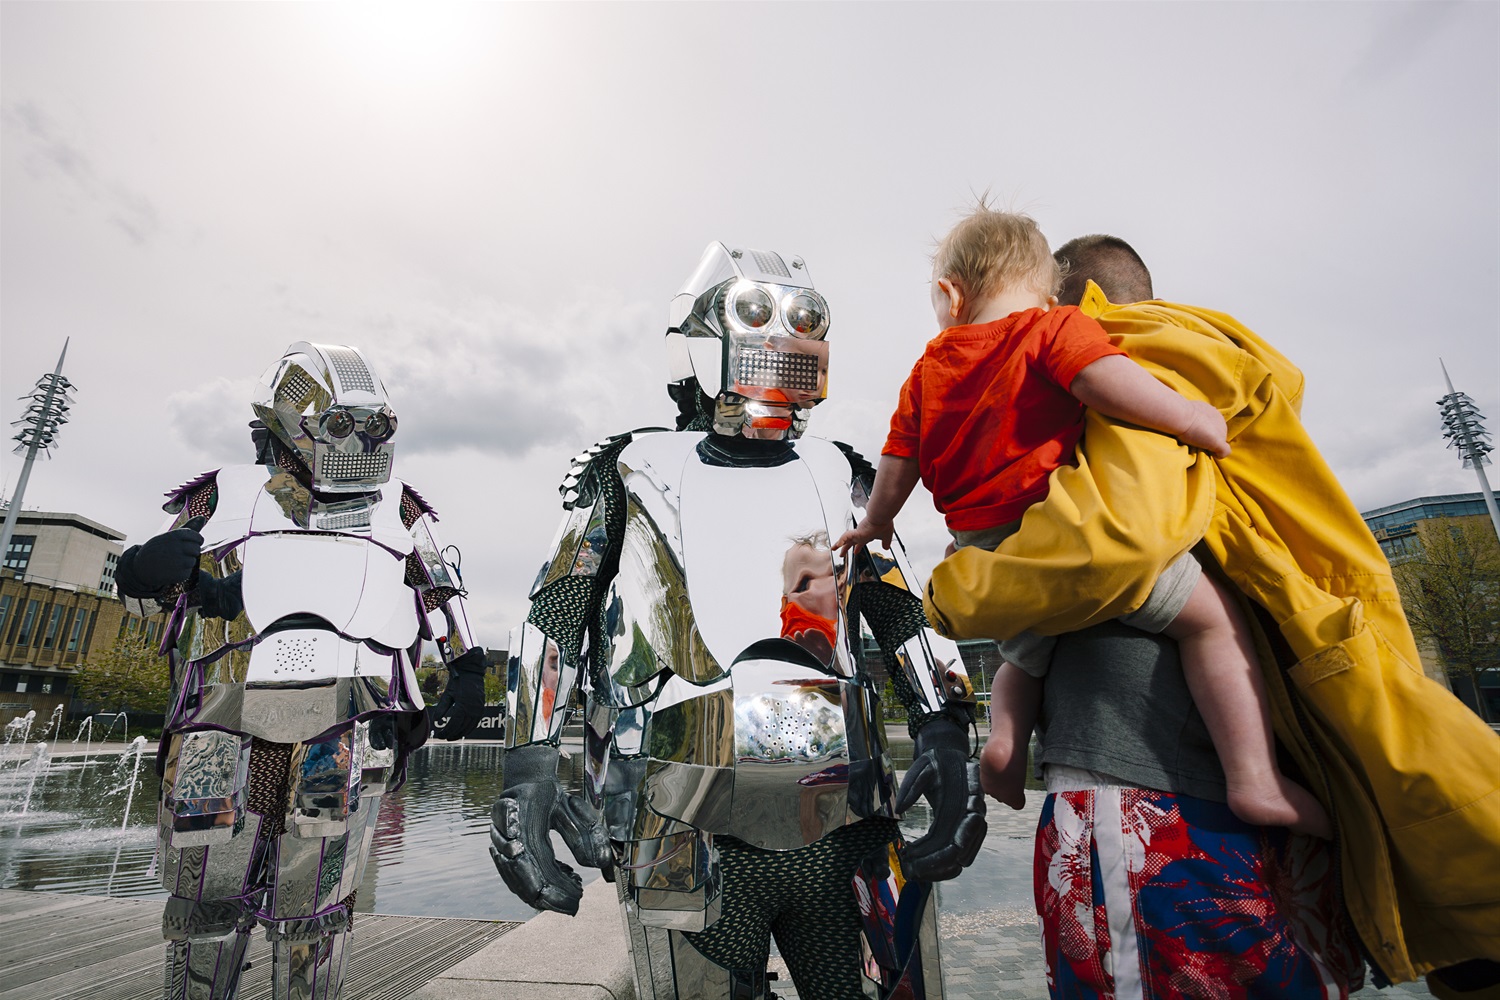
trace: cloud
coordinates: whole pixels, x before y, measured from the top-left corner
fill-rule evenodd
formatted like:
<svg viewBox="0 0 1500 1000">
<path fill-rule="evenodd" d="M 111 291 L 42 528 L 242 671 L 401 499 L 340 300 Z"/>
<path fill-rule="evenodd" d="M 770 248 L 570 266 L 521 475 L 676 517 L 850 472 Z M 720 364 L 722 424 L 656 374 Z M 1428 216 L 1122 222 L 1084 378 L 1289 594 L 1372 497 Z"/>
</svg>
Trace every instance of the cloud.
<svg viewBox="0 0 1500 1000">
<path fill-rule="evenodd" d="M 254 414 L 250 407 L 257 380 L 254 376 L 232 380 L 224 377 L 169 395 L 166 402 L 173 434 L 189 453 L 201 457 L 207 466 L 254 461 L 254 451 L 250 441 L 248 425 Z"/>
<path fill-rule="evenodd" d="M 21 132 L 28 145 L 23 161 L 31 174 L 37 178 L 57 177 L 106 211 L 108 222 L 138 246 L 144 245 L 156 235 L 161 227 L 157 210 L 149 199 L 118 182 L 102 178 L 88 154 L 59 134 L 58 128 L 38 105 L 29 101 L 16 101 L 6 105 L 0 115 L 6 125 Z"/>
<path fill-rule="evenodd" d="M 1350 82 L 1359 87 L 1393 78 L 1418 60 L 1440 30 L 1467 6 L 1454 0 L 1425 1 L 1389 6 L 1384 9 L 1392 12 L 1361 51 L 1349 74 Z"/>
<path fill-rule="evenodd" d="M 571 447 L 623 430 L 618 402 L 636 389 L 649 395 L 653 411 L 669 412 L 664 390 L 661 310 L 606 294 L 579 297 L 550 316 L 536 316 L 527 310 L 486 299 L 474 299 L 455 307 L 435 302 L 417 306 L 407 317 L 387 320 L 367 351 L 381 373 L 402 425 L 397 448 L 435 454 L 467 448 L 502 456 L 519 457 L 540 446 L 562 444 Z"/>
</svg>

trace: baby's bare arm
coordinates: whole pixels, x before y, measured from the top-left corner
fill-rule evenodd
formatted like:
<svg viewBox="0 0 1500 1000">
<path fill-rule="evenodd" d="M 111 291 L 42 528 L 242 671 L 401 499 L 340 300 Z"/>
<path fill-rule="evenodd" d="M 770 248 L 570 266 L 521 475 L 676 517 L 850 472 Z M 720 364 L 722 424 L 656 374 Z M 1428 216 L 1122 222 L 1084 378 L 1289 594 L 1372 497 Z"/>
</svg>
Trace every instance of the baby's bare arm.
<svg viewBox="0 0 1500 1000">
<path fill-rule="evenodd" d="M 1204 449 L 1221 458 L 1229 454 L 1225 421 L 1216 409 L 1207 403 L 1186 398 L 1151 376 L 1146 370 L 1124 355 L 1110 355 L 1093 362 L 1082 369 L 1071 383 L 1070 393 L 1086 406 L 1110 417 L 1171 435 L 1188 445 Z"/>
<path fill-rule="evenodd" d="M 879 538 L 888 548 L 892 537 L 894 516 L 901 510 L 920 477 L 918 463 L 914 458 L 883 454 L 880 460 L 872 492 L 864 517 L 855 528 L 843 534 L 834 544 L 834 548 L 841 552 L 852 546 L 865 544 Z"/>
</svg>

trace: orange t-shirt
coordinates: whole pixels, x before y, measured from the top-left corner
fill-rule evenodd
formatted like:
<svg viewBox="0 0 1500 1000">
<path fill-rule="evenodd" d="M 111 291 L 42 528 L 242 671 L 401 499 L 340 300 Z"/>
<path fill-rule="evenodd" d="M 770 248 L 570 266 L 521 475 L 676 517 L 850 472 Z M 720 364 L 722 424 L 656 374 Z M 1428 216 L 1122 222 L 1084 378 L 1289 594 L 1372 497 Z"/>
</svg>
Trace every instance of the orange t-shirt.
<svg viewBox="0 0 1500 1000">
<path fill-rule="evenodd" d="M 1074 306 L 1029 309 L 988 324 L 950 327 L 931 340 L 903 386 L 882 454 L 916 459 L 922 479 L 951 530 L 968 531 L 992 528 L 1018 519 L 1029 505 L 1045 497 L 1049 472 L 1070 461 L 1082 430 L 1084 407 L 1067 390 L 1080 370 L 1102 357 L 1125 353 L 1112 345 L 1101 325 Z"/>
</svg>

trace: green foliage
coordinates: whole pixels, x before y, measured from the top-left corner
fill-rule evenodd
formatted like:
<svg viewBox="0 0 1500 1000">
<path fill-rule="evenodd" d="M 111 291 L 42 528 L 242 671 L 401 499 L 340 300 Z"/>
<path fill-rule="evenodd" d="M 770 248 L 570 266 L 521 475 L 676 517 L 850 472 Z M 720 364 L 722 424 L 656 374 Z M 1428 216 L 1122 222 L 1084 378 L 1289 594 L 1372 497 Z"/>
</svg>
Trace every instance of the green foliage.
<svg viewBox="0 0 1500 1000">
<path fill-rule="evenodd" d="M 76 698 L 95 705 L 101 710 L 146 713 L 160 713 L 167 711 L 171 690 L 169 666 L 166 657 L 158 655 L 154 644 L 148 645 L 140 640 L 137 633 L 129 633 L 109 649 L 89 653 L 74 680 Z"/>
<path fill-rule="evenodd" d="M 1437 525 L 1423 536 L 1420 554 L 1393 567 L 1404 612 L 1416 638 L 1433 645 L 1451 677 L 1467 676 L 1477 692 L 1482 674 L 1500 668 L 1500 545 L 1488 520 L 1472 519 Z M 1484 698 L 1478 698 L 1482 716 Z"/>
</svg>

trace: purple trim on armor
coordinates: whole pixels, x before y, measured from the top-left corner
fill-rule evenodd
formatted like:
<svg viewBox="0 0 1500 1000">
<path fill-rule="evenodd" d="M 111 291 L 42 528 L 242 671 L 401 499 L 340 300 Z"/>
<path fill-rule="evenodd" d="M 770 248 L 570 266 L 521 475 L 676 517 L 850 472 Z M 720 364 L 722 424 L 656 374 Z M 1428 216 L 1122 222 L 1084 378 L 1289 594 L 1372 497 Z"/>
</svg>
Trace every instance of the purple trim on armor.
<svg viewBox="0 0 1500 1000">
<path fill-rule="evenodd" d="M 403 481 L 402 485 L 404 493 L 409 495 L 423 513 L 432 516 L 435 521 L 439 521 L 440 518 L 434 508 L 422 497 L 418 491 L 409 484 Z"/>
<path fill-rule="evenodd" d="M 243 538 L 225 547 L 230 548 L 238 545 L 251 538 L 273 535 L 296 534 L 300 536 L 329 536 L 355 538 L 373 545 L 389 553 L 393 558 L 404 560 L 408 554 L 383 543 L 373 537 L 338 531 L 312 530 L 298 530 L 294 532 L 283 530 L 265 532 L 253 531 Z"/>
<path fill-rule="evenodd" d="M 434 636 L 427 616 L 428 614 L 422 593 L 417 590 L 413 589 L 414 605 L 419 625 L 418 634 L 420 640 L 433 640 Z M 421 662 L 419 658 L 413 662 Z"/>
<path fill-rule="evenodd" d="M 163 505 L 163 509 L 180 500 L 185 502 L 191 492 L 204 485 L 214 481 L 220 469 L 216 469 L 204 473 L 171 490 L 162 494 L 168 498 L 168 503 Z"/>
<path fill-rule="evenodd" d="M 162 633 L 162 637 L 158 649 L 158 655 L 166 655 L 175 644 L 180 635 L 180 631 L 184 623 L 187 610 L 187 595 L 184 593 L 178 596 L 173 610 Z"/>
</svg>

